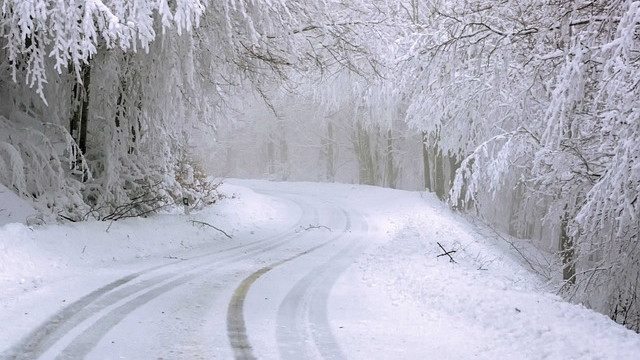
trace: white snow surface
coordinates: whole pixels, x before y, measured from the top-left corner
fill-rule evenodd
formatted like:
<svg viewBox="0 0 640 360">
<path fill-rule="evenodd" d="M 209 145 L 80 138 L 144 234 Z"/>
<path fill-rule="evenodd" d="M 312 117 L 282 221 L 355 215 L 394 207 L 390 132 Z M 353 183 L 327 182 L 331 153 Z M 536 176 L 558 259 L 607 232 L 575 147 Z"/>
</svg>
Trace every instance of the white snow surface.
<svg viewBox="0 0 640 360">
<path fill-rule="evenodd" d="M 8 189 L 2 184 L 0 184 L 0 226 L 12 223 L 26 223 L 35 218 L 37 213 L 32 206 L 25 201 L 19 198 L 18 196 Z"/>
<path fill-rule="evenodd" d="M 227 198 L 202 211 L 185 214 L 178 212 L 114 222 L 90 222 L 32 227 L 22 224 L 31 213 L 9 219 L 0 217 L 0 275 L 0 358 L 20 358 L 20 340 L 33 336 L 34 329 L 103 286 L 127 275 L 159 268 L 157 277 L 195 274 L 163 293 L 157 285 L 158 295 L 135 298 L 134 289 L 80 320 L 49 343 L 36 358 L 52 358 L 67 351 L 94 359 L 137 358 L 187 359 L 240 358 L 226 334 L 229 327 L 227 307 L 244 278 L 254 274 L 244 305 L 247 333 L 254 355 L 259 358 L 444 359 L 637 359 L 640 353 L 640 336 L 588 309 L 565 302 L 500 239 L 488 237 L 429 194 L 346 184 L 282 183 L 253 180 L 229 180 L 221 188 Z M 237 253 L 235 263 L 219 254 L 239 246 L 249 246 L 254 240 L 274 238 L 283 244 L 262 242 L 268 249 L 243 258 Z M 189 265 L 205 253 L 212 262 L 205 272 Z M 76 340 L 108 320 L 95 339 Z M 25 206 L 16 198 L 2 197 L 4 208 Z M 315 343 L 297 352 L 294 341 L 314 338 Z M 131 285 L 155 281 L 154 277 L 143 275 Z M 437 243 L 449 250 L 456 263 L 450 262 Z M 231 240 L 209 225 L 216 226 L 232 236 Z M 143 329 L 146 336 L 130 340 Z M 309 221 L 301 211 L 315 214 Z M 118 288 L 101 296 L 116 295 Z"/>
</svg>

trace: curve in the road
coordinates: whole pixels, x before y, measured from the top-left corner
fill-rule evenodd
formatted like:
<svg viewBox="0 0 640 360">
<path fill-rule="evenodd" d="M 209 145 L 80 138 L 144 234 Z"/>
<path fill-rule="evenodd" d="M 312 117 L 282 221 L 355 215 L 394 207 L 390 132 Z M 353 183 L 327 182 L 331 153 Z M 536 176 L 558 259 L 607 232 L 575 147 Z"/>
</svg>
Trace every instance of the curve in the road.
<svg viewBox="0 0 640 360">
<path fill-rule="evenodd" d="M 125 303 L 118 306 L 99 318 L 87 329 L 79 335 L 67 346 L 62 351 L 57 359 L 73 359 L 84 358 L 98 343 L 106 334 L 107 332 L 134 311 L 154 299 L 198 277 L 205 275 L 214 275 L 215 271 L 225 264 L 231 264 L 244 259 L 252 258 L 259 254 L 276 248 L 289 241 L 291 236 L 284 236 L 282 240 L 275 243 L 268 247 L 264 247 L 253 251 L 247 251 L 240 255 L 230 256 L 223 260 L 219 260 L 204 267 L 199 267 L 192 269 L 190 273 L 174 278 L 167 282 L 157 286 L 160 282 L 147 286 L 143 286 L 144 291 L 139 294 Z M 107 302 L 111 304 L 126 297 L 124 296 L 115 296 L 115 301 Z"/>
<path fill-rule="evenodd" d="M 248 292 L 252 284 L 262 276 L 274 268 L 295 259 L 310 253 L 329 244 L 329 242 L 318 245 L 288 258 L 274 263 L 264 267 L 253 273 L 242 281 L 239 286 L 235 289 L 228 307 L 227 316 L 227 330 L 229 339 L 236 359 L 250 360 L 256 358 L 254 354 L 247 335 L 244 317 L 244 303 Z"/>
<path fill-rule="evenodd" d="M 358 240 L 354 240 L 347 247 L 297 282 L 285 297 L 278 310 L 276 335 L 281 359 L 306 359 L 313 358 L 318 354 L 321 358 L 337 360 L 345 358 L 330 327 L 327 315 L 328 311 L 327 307 L 328 297 L 332 287 L 339 277 L 353 262 L 353 258 L 362 252 L 363 244 Z"/>
<path fill-rule="evenodd" d="M 223 260 L 232 261 L 248 258 L 282 245 L 295 238 L 295 228 L 310 222 L 318 221 L 317 210 L 302 201 L 295 202 L 301 209 L 301 216 L 294 224 L 279 234 L 245 244 L 238 245 L 197 256 L 181 262 L 160 265 L 122 277 L 90 293 L 70 304 L 53 315 L 18 343 L 0 354 L 0 359 L 12 360 L 35 359 L 41 356 L 74 328 L 86 321 L 94 314 L 115 304 L 133 293 L 142 293 L 116 310 L 112 310 L 94 321 L 102 323 L 99 327 L 95 323 L 89 327 L 100 334 L 106 333 L 105 324 L 109 329 L 118 323 L 104 318 L 121 319 L 123 313 L 129 313 L 154 298 L 189 280 L 192 276 L 178 276 L 167 284 L 159 285 L 168 279 L 167 274 L 177 272 L 172 267 L 180 269 L 201 270 L 196 273 L 201 274 L 212 266 L 211 260 L 219 262 L 220 258 L 209 259 L 222 254 L 228 255 Z M 71 342 L 63 352 L 66 357 L 78 357 L 70 349 L 78 349 L 82 354 L 87 352 L 101 339 L 90 332 L 84 332 Z M 127 286 L 135 279 L 162 269 L 163 274 L 130 286 Z M 264 247 L 264 243 L 270 243 L 269 247 Z"/>
<path fill-rule="evenodd" d="M 292 348 L 287 348 L 285 339 L 296 339 L 296 335 L 284 333 L 282 329 L 286 328 L 288 333 L 301 326 L 298 320 L 300 311 L 297 306 L 291 305 L 310 293 L 312 289 L 323 294 L 316 297 L 311 295 L 312 303 L 305 311 L 312 314 L 311 320 L 315 321 L 318 330 L 313 337 L 316 347 L 324 358 L 337 359 L 343 358 L 328 324 L 327 313 L 327 301 L 328 293 L 339 276 L 350 264 L 351 259 L 362 250 L 362 243 L 355 242 L 350 244 L 338 254 L 300 280 L 288 294 L 279 311 L 277 334 L 282 358 L 296 359 L 309 358 L 300 355 L 305 355 L 298 346 L 295 351 L 288 351 Z M 288 258 L 269 265 L 262 268 L 245 278 L 235 291 L 229 304 L 227 316 L 227 330 L 229 339 L 236 360 L 251 360 L 256 358 L 248 337 L 244 316 L 244 305 L 246 297 L 252 285 L 263 275 L 277 267 L 301 257 L 332 243 L 348 234 L 352 227 L 352 220 L 350 214 L 341 208 L 346 220 L 345 228 L 340 233 L 324 243 Z"/>
<path fill-rule="evenodd" d="M 280 304 L 277 317 L 276 334 L 281 359 L 306 359 L 318 356 L 325 359 L 339 360 L 346 358 L 337 342 L 329 324 L 328 315 L 328 297 L 336 281 L 345 270 L 353 264 L 353 259 L 362 252 L 366 245 L 360 237 L 356 237 L 339 252 L 299 280 L 291 289 Z M 363 221 L 358 230 L 365 232 L 368 228 L 367 221 Z M 362 216 L 351 217 L 356 219 Z"/>
</svg>

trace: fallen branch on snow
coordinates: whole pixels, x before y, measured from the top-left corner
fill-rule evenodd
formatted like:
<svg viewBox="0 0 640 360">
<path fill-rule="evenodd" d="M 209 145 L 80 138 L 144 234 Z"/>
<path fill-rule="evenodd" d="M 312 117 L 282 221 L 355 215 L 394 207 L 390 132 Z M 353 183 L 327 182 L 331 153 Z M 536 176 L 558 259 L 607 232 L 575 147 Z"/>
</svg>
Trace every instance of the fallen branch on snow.
<svg viewBox="0 0 640 360">
<path fill-rule="evenodd" d="M 318 229 L 322 228 L 326 229 L 331 232 L 332 231 L 329 227 L 322 225 L 310 225 L 304 229 L 306 231 L 312 229 Z"/>
<path fill-rule="evenodd" d="M 444 251 L 444 253 L 437 256 L 437 257 L 448 256 L 450 260 L 450 262 L 455 263 L 457 262 L 452 258 L 451 254 L 456 252 L 456 250 L 447 251 L 439 242 L 437 242 L 438 246 Z"/>
<path fill-rule="evenodd" d="M 191 221 L 193 225 L 197 225 L 206 226 L 210 227 L 220 232 L 226 236 L 227 238 L 231 239 L 232 237 L 223 230 L 217 227 L 205 222 L 196 220 L 189 220 Z"/>
</svg>

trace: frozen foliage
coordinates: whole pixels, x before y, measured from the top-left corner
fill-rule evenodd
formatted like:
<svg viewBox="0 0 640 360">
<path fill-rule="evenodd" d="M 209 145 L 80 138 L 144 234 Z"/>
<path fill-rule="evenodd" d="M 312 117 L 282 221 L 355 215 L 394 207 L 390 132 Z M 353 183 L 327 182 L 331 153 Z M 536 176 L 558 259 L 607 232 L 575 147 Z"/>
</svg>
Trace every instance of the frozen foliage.
<svg viewBox="0 0 640 360">
<path fill-rule="evenodd" d="M 198 142 L 208 142 L 203 160 L 220 175 L 354 182 L 412 189 L 427 188 L 459 209 L 475 211 L 484 220 L 518 237 L 536 239 L 540 245 L 559 253 L 556 274 L 562 274 L 564 294 L 609 315 L 636 331 L 640 330 L 638 220 L 640 134 L 638 110 L 640 2 L 629 0 L 609 0 L 558 2 L 508 0 L 497 3 L 484 0 L 371 2 L 315 1 L 146 1 L 121 0 L 27 1 L 2 1 L 0 89 L 0 181 L 22 197 L 34 200 L 38 209 L 51 215 L 74 220 L 92 216 L 108 218 L 143 214 L 187 198 L 199 204 L 215 200 L 214 184 L 205 184 L 190 150 Z"/>
<path fill-rule="evenodd" d="M 638 41 L 639 5 L 637 1 L 604 1 L 555 4 L 505 2 L 488 8 L 479 1 L 434 4 L 423 29 L 409 37 L 409 63 L 424 55 L 432 68 L 413 70 L 425 76 L 407 78 L 412 89 L 420 82 L 419 96 L 426 100 L 412 101 L 407 118 L 436 136 L 440 149 L 463 157 L 452 192 L 453 199 L 465 200 L 464 206 L 473 205 L 486 220 L 500 223 L 519 236 L 539 236 L 560 252 L 564 267 L 565 289 L 571 297 L 610 315 L 618 321 L 637 331 L 640 306 L 637 302 L 639 273 L 637 248 L 638 180 L 636 161 L 638 154 Z M 495 212 L 495 202 L 504 201 L 506 193 L 511 193 L 506 212 Z M 542 219 L 539 224 L 530 224 L 531 218 Z"/>
<path fill-rule="evenodd" d="M 80 170 L 89 170 L 75 142 L 69 135 L 67 131 L 54 124 L 45 124 L 31 127 L 27 124 L 15 124 L 0 115 L 0 181 L 4 184 L 10 184 L 14 192 L 21 196 L 35 200 L 42 212 L 63 211 L 72 212 L 83 205 L 82 197 L 80 193 L 80 183 L 72 177 L 68 176 L 68 170 L 77 164 Z M 56 204 L 61 196 L 66 196 L 63 208 L 58 208 Z"/>
<path fill-rule="evenodd" d="M 10 73 L 2 73 L 3 109 L 3 125 L 10 139 L 4 140 L 3 153 L 12 169 L 4 173 L 3 182 L 22 195 L 32 197 L 41 211 L 59 218 L 76 220 L 91 216 L 106 218 L 123 209 L 122 217 L 141 214 L 172 204 L 183 197 L 181 184 L 176 180 L 180 168 L 179 161 L 187 158 L 184 128 L 199 115 L 199 103 L 188 98 L 201 90 L 193 77 L 195 60 L 193 40 L 184 32 L 192 34 L 205 10 L 204 5 L 196 1 L 180 1 L 170 5 L 165 1 L 29 1 L 4 1 L 2 9 L 2 26 L 0 30 L 5 47 L 2 51 Z M 163 34 L 162 42 L 155 41 L 159 33 Z"/>
<path fill-rule="evenodd" d="M 607 312 L 616 320 L 640 332 L 640 305 L 637 300 L 640 293 L 640 250 L 637 245 L 639 238 L 638 218 L 640 211 L 638 200 L 640 189 L 640 169 L 638 163 L 640 152 L 640 110 L 638 106 L 640 74 L 638 27 L 640 20 L 640 3 L 627 1 L 609 9 L 610 14 L 611 30 L 595 50 L 592 57 L 601 60 L 600 72 L 591 112 L 596 116 L 600 130 L 598 153 L 608 156 L 601 178 L 589 191 L 585 203 L 580 209 L 576 219 L 577 224 L 574 234 L 578 244 L 580 271 L 580 296 L 588 301 L 590 305 Z M 597 34 L 598 28 L 592 31 Z"/>
<path fill-rule="evenodd" d="M 267 88 L 260 95 L 270 100 L 270 107 L 240 110 L 234 128 L 221 126 L 220 133 L 224 140 L 217 149 L 232 167 L 217 164 L 213 168 L 239 175 L 283 179 L 328 180 L 416 188 L 426 187 L 459 209 L 472 209 L 484 220 L 516 236 L 538 240 L 538 244 L 559 254 L 558 262 L 551 270 L 563 277 L 562 290 L 569 297 L 609 315 L 634 330 L 638 330 L 638 224 L 638 113 L 638 1 L 540 2 L 505 1 L 498 4 L 476 1 L 409 1 L 390 4 L 375 2 L 376 11 L 363 6 L 361 11 L 386 15 L 372 27 L 362 28 L 369 33 L 378 30 L 374 38 L 355 38 L 375 67 L 365 68 L 361 57 L 339 71 L 324 71 L 323 82 L 291 89 Z M 245 162 L 247 152 L 260 155 Z M 424 149 L 410 145 L 424 142 Z"/>
<path fill-rule="evenodd" d="M 50 57 L 54 59 L 53 68 L 60 74 L 65 67 L 71 66 L 78 72 L 81 65 L 97 54 L 100 46 L 136 51 L 140 48 L 148 53 L 150 44 L 156 37 L 155 17 L 160 18 L 160 28 L 163 33 L 169 27 L 175 27 L 179 35 L 183 30 L 190 31 L 197 23 L 204 10 L 203 4 L 199 1 L 177 1 L 170 7 L 167 0 L 147 1 L 115 0 L 111 1 L 91 0 L 52 1 L 42 0 L 31 1 L 13 0 L 5 0 L 2 4 L 2 36 L 6 42 L 7 56 L 12 65 L 14 81 L 18 70 L 24 74 L 26 83 L 36 87 L 36 92 L 44 97 L 44 85 L 47 81 L 46 68 Z"/>
<path fill-rule="evenodd" d="M 126 0 L 104 1 L 3 1 L 0 34 L 3 61 L 0 86 L 3 96 L 0 109 L 12 139 L 3 140 L 3 183 L 39 203 L 38 207 L 59 218 L 76 220 L 90 216 L 109 218 L 125 209 L 126 216 L 145 214 L 189 197 L 201 204 L 215 199 L 214 185 L 197 182 L 184 183 L 194 170 L 190 151 L 192 134 L 210 134 L 229 108 L 230 100 L 238 88 L 253 87 L 260 93 L 267 84 L 288 79 L 287 68 L 300 72 L 349 65 L 363 55 L 355 38 L 367 22 L 349 22 L 354 10 L 338 2 L 329 1 L 295 4 L 285 1 L 259 2 L 239 0 L 218 1 L 138 1 Z M 41 140 L 33 136 L 23 141 L 12 133 L 23 126 L 26 118 L 29 127 L 47 124 L 61 132 L 52 137 L 46 132 Z M 41 144 L 61 142 L 68 152 L 46 145 L 40 159 L 27 159 L 30 155 L 24 148 Z M 53 159 L 53 169 L 40 165 L 45 158 Z M 57 200 L 43 202 L 43 193 Z"/>
</svg>

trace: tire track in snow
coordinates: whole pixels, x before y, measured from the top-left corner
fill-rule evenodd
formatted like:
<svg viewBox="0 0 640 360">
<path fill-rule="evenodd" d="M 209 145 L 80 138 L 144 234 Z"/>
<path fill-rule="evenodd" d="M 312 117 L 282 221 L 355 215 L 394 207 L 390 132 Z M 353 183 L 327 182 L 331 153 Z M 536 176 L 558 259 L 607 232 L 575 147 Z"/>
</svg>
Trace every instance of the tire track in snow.
<svg viewBox="0 0 640 360">
<path fill-rule="evenodd" d="M 250 360 L 257 359 L 253 352 L 247 333 L 246 325 L 244 317 L 244 304 L 248 293 L 252 285 L 261 277 L 270 271 L 277 267 L 315 251 L 332 243 L 343 236 L 351 230 L 351 219 L 348 213 L 343 208 L 342 210 L 345 216 L 346 224 L 341 234 L 321 244 L 302 252 L 264 267 L 253 273 L 243 280 L 233 293 L 232 298 L 229 304 L 227 314 L 227 331 L 229 340 L 234 353 L 235 359 L 244 360 Z M 305 357 L 299 357 L 295 359 L 302 359 Z M 326 310 L 326 303 L 324 307 Z"/>
<path fill-rule="evenodd" d="M 260 269 L 244 279 L 234 292 L 228 307 L 227 318 L 227 330 L 229 339 L 235 355 L 235 359 L 256 359 L 253 352 L 247 336 L 244 318 L 244 304 L 246 296 L 252 284 L 262 276 L 274 268 L 295 259 L 310 253 L 329 244 L 328 242 L 312 248 L 288 258 L 274 263 Z"/>
<path fill-rule="evenodd" d="M 297 282 L 287 294 L 281 303 L 277 314 L 276 335 L 281 359 L 308 359 L 318 357 L 337 360 L 346 359 L 331 329 L 328 318 L 328 297 L 335 283 L 340 276 L 353 262 L 353 258 L 362 252 L 366 245 L 361 238 L 356 238 L 348 245 Z M 367 226 L 364 222 L 362 231 L 366 231 Z"/>
<path fill-rule="evenodd" d="M 86 357 L 90 352 L 108 332 L 131 313 L 156 298 L 196 278 L 206 275 L 210 275 L 223 266 L 228 264 L 232 264 L 238 261 L 251 258 L 264 252 L 271 250 L 292 240 L 287 238 L 280 241 L 267 248 L 263 248 L 258 251 L 249 252 L 212 263 L 205 267 L 193 268 L 191 273 L 171 278 L 163 283 L 162 281 L 156 282 L 151 286 L 144 286 L 144 291 L 128 300 L 124 304 L 110 303 L 118 307 L 107 310 L 108 312 L 97 319 L 85 330 L 71 341 L 60 353 L 56 359 L 77 359 Z M 124 299 L 118 296 L 116 302 Z"/>
<path fill-rule="evenodd" d="M 81 310 L 85 308 L 104 294 L 128 283 L 143 274 L 145 272 L 139 272 L 128 275 L 110 283 L 92 292 L 64 308 L 60 311 L 52 316 L 45 322 L 29 334 L 25 339 L 2 354 L 2 359 L 31 359 L 39 357 L 45 349 L 52 345 L 57 339 L 53 334 L 61 330 L 65 330 L 64 325 L 70 324 L 67 320 L 71 319 Z"/>
<path fill-rule="evenodd" d="M 212 266 L 211 260 L 221 261 L 220 257 L 209 259 L 229 252 L 222 261 L 236 261 L 248 258 L 273 249 L 295 239 L 297 234 L 289 234 L 298 227 L 310 221 L 317 221 L 319 216 L 317 210 L 306 203 L 299 201 L 294 201 L 301 209 L 301 215 L 297 222 L 279 234 L 245 244 L 238 245 L 197 256 L 178 263 L 163 264 L 125 276 L 97 289 L 68 305 L 50 317 L 15 345 L 0 354 L 0 359 L 27 360 L 39 358 L 68 334 L 99 312 L 136 293 L 143 293 L 122 306 L 102 316 L 123 320 L 115 311 L 130 313 L 138 307 L 180 285 L 195 276 L 180 276 L 166 284 L 158 285 L 167 280 L 178 270 L 196 270 Z M 70 353 L 73 349 L 87 353 L 102 338 L 93 336 L 89 332 L 85 332 L 70 343 L 70 351 L 62 350 L 67 358 L 80 358 Z M 101 322 L 101 327 L 88 327 L 103 336 L 107 331 L 118 323 L 99 317 L 95 322 Z M 158 270 L 166 272 L 136 284 L 131 284 L 134 280 Z M 265 248 L 262 244 L 272 242 L 270 246 Z M 235 250 L 246 250 L 239 255 Z M 72 345 L 76 341 L 85 345 Z"/>
<path fill-rule="evenodd" d="M 281 359 L 305 359 L 314 358 L 316 353 L 325 359 L 344 359 L 345 357 L 340 348 L 330 327 L 327 315 L 328 296 L 334 284 L 342 273 L 352 264 L 353 257 L 361 252 L 364 246 L 358 243 L 352 243 L 341 252 L 299 281 L 286 296 L 279 308 L 277 319 L 277 329 L 276 333 Z"/>
</svg>

